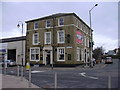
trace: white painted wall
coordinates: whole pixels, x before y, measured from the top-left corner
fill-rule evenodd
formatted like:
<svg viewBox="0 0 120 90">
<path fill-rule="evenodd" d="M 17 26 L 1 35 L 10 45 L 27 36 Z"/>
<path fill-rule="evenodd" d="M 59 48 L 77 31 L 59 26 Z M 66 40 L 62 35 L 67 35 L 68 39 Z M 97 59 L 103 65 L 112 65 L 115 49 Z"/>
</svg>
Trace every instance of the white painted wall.
<svg viewBox="0 0 120 90">
<path fill-rule="evenodd" d="M 7 42 L 7 43 L 8 44 L 2 43 L 2 48 L 5 47 L 6 47 L 7 44 L 7 47 L 6 49 L 16 49 L 16 63 L 21 64 L 22 64 L 22 54 L 21 56 L 22 52 L 22 41 L 15 41 L 11 42 Z M 25 40 L 23 40 L 23 63 L 25 66 Z"/>
<path fill-rule="evenodd" d="M 7 49 L 16 49 L 16 61 L 18 64 L 22 64 L 22 41 L 15 41 L 13 42 L 8 42 L 8 46 Z M 23 63 L 25 66 L 25 39 L 23 42 Z"/>
</svg>

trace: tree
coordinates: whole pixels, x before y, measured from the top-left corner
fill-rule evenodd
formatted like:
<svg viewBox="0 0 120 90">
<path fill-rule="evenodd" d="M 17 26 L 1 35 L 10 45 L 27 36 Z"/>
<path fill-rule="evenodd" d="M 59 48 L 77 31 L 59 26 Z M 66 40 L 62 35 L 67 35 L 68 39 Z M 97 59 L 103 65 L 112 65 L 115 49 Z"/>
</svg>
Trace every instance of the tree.
<svg viewBox="0 0 120 90">
<path fill-rule="evenodd" d="M 120 48 L 119 46 L 117 54 L 117 58 L 119 58 L 120 60 Z"/>
<path fill-rule="evenodd" d="M 101 60 L 102 59 L 104 54 L 104 50 L 102 46 L 100 47 L 98 47 L 93 50 L 93 58 L 95 58 L 97 60 Z"/>
</svg>

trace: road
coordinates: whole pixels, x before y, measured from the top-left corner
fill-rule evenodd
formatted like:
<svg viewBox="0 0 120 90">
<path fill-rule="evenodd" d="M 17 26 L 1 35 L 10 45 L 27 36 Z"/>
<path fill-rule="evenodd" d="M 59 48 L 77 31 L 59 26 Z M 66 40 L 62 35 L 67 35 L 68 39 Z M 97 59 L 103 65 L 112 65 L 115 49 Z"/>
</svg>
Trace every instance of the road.
<svg viewBox="0 0 120 90">
<path fill-rule="evenodd" d="M 119 82 L 118 74 L 118 70 L 120 73 L 120 69 L 118 69 L 118 64 L 120 64 L 120 61 L 118 60 L 113 60 L 113 64 L 106 64 L 102 63 L 94 66 L 94 68 L 86 68 L 78 67 L 72 68 L 74 67 L 66 68 L 55 68 L 52 70 L 51 68 L 39 67 L 32 67 L 32 83 L 40 87 L 45 88 L 54 88 L 54 77 L 56 72 L 57 74 L 57 87 L 60 88 L 109 88 L 118 88 L 119 86 L 118 80 Z M 7 74 L 16 75 L 17 70 L 16 67 L 11 67 L 7 69 Z M 28 79 L 28 72 L 25 71 L 24 73 L 24 77 Z"/>
</svg>

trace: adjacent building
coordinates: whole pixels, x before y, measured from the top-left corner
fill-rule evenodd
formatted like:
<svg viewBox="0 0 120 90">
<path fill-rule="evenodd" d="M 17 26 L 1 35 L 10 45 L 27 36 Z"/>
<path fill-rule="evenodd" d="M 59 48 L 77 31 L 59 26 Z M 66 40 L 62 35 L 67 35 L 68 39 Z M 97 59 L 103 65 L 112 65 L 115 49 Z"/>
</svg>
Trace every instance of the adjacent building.
<svg viewBox="0 0 120 90">
<path fill-rule="evenodd" d="M 25 44 L 26 36 L 22 36 L 24 37 L 16 37 L 8 38 L 0 39 L 0 61 L 4 60 L 8 60 L 6 59 L 11 60 L 17 61 L 16 62 L 17 64 L 22 65 L 22 62 L 24 66 L 25 64 Z M 22 47 L 23 49 L 23 63 L 22 60 Z M 23 43 L 23 48 L 22 45 L 22 41 Z"/>
<path fill-rule="evenodd" d="M 27 21 L 26 22 L 27 26 L 26 39 L 26 62 L 30 62 L 30 64 L 51 65 L 59 66 L 66 65 L 64 66 L 73 65 L 77 65 L 85 63 L 89 64 L 92 58 L 91 53 L 92 49 L 91 49 L 93 41 L 92 43 L 91 39 L 92 41 L 92 31 L 87 24 L 74 13 L 57 13 L 59 14 L 55 14 L 40 18 Z"/>
<path fill-rule="evenodd" d="M 107 55 L 116 55 L 115 51 L 113 50 L 109 50 L 107 53 Z"/>
</svg>

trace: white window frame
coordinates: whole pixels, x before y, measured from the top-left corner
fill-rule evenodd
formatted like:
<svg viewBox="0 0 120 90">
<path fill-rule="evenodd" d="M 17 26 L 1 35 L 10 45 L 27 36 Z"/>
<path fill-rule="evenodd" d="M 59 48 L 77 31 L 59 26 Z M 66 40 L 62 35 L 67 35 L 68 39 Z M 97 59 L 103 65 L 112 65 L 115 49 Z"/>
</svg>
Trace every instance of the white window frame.
<svg viewBox="0 0 120 90">
<path fill-rule="evenodd" d="M 51 44 L 51 32 L 45 32 L 44 35 L 44 43 L 46 44 Z M 46 36 L 47 33 L 50 33 L 50 42 L 48 43 L 46 41 L 47 37 Z"/>
<path fill-rule="evenodd" d="M 64 18 L 62 17 L 61 16 L 58 20 L 58 26 L 64 26 Z M 60 25 L 60 19 L 63 19 L 63 25 Z"/>
<path fill-rule="evenodd" d="M 40 48 L 38 47 L 33 47 L 31 48 L 30 49 L 30 61 L 36 61 L 40 61 Z M 33 53 L 34 54 L 38 54 L 39 55 L 39 59 L 37 60 L 35 59 L 33 60 L 31 57 L 32 54 L 31 51 L 33 49 L 38 49 L 38 53 Z M 36 51 L 35 50 L 35 52 L 36 52 Z"/>
<path fill-rule="evenodd" d="M 80 28 L 83 32 L 83 26 L 81 21 L 80 26 Z"/>
<path fill-rule="evenodd" d="M 76 51 L 77 61 L 80 61 L 80 48 L 78 46 Z"/>
<path fill-rule="evenodd" d="M 34 33 L 33 36 L 33 45 L 38 45 L 40 43 L 39 40 L 39 33 Z M 35 35 L 38 35 L 37 42 L 36 44 L 35 42 Z"/>
<path fill-rule="evenodd" d="M 65 31 L 63 30 L 59 30 L 61 31 L 57 31 L 57 42 L 60 43 L 65 43 Z M 63 32 L 63 37 L 64 41 L 60 42 L 62 41 L 60 41 L 59 32 Z"/>
<path fill-rule="evenodd" d="M 89 47 L 89 38 L 87 36 L 87 47 Z"/>
<path fill-rule="evenodd" d="M 57 50 L 57 61 L 65 61 L 65 47 L 58 47 Z M 59 51 L 60 49 L 64 49 L 64 60 L 60 60 L 59 57 Z"/>
<path fill-rule="evenodd" d="M 38 28 L 35 28 L 36 27 L 35 24 L 37 23 L 39 27 L 39 23 L 38 22 L 34 22 L 34 29 L 34 30 L 38 30 Z"/>
<path fill-rule="evenodd" d="M 84 61 L 84 52 L 82 48 L 81 51 L 81 61 Z"/>
<path fill-rule="evenodd" d="M 46 20 L 46 28 L 51 28 L 51 21 L 50 20 Z M 47 25 L 47 21 L 50 21 L 50 26 L 48 27 Z"/>
</svg>

